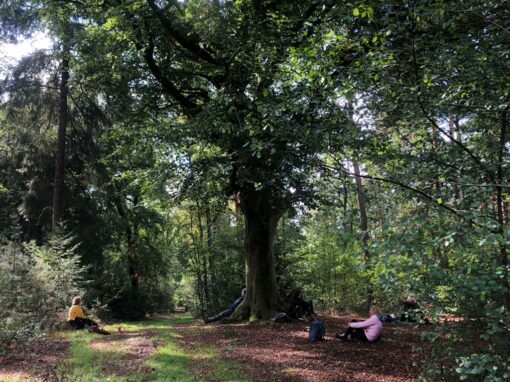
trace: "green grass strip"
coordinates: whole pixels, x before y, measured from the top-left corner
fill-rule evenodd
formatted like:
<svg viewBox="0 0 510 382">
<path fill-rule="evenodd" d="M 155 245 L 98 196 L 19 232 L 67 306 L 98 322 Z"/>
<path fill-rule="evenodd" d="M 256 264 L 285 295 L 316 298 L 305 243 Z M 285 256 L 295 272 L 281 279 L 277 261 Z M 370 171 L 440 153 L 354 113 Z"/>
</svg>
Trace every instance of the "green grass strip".
<svg viewBox="0 0 510 382">
<path fill-rule="evenodd" d="M 188 354 L 175 343 L 180 336 L 173 329 L 174 325 L 189 323 L 194 321 L 190 316 L 182 315 L 176 315 L 167 320 L 153 320 L 134 322 L 118 323 L 113 327 L 106 327 L 107 330 L 117 331 L 117 327 L 122 327 L 123 332 L 127 335 L 143 331 L 154 331 L 158 334 L 150 339 L 157 344 L 156 352 L 145 360 L 146 373 L 139 372 L 125 373 L 130 375 L 105 375 L 105 370 L 113 364 L 121 370 L 128 354 L 119 346 L 115 347 L 115 342 L 112 343 L 113 350 L 95 349 L 91 348 L 91 342 L 101 337 L 85 331 L 65 332 L 64 337 L 71 342 L 70 349 L 70 357 L 59 370 L 67 379 L 79 382 L 143 382 L 147 381 L 162 382 L 170 381 L 189 382 L 198 382 L 211 380 L 229 382 L 249 382 L 249 380 L 241 374 L 233 363 L 221 360 L 219 353 L 213 346 L 207 346 L 194 349 L 192 354 Z M 194 363 L 193 358 L 205 359 L 209 370 L 206 375 L 197 376 L 194 372 Z M 202 330 L 211 330 L 207 327 L 202 328 L 190 328 L 191 335 L 196 335 Z"/>
</svg>

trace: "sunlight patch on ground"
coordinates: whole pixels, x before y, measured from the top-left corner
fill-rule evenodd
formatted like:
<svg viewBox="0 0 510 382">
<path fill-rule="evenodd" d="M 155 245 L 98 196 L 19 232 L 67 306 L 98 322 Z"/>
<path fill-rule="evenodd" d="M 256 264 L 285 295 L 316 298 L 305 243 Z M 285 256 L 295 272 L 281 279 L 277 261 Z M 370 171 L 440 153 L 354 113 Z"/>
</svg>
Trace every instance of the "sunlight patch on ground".
<svg viewBox="0 0 510 382">
<path fill-rule="evenodd" d="M 289 376 L 298 375 L 302 371 L 298 368 L 292 367 L 284 369 L 283 368 L 283 373 L 289 375 Z"/>
<path fill-rule="evenodd" d="M 110 336 L 91 341 L 89 346 L 91 349 L 105 351 L 112 351 L 121 352 L 141 357 L 145 357 L 149 356 L 155 352 L 157 346 L 162 344 L 162 342 L 155 339 L 156 332 L 152 331 L 132 332 L 114 334 Z"/>
<path fill-rule="evenodd" d="M 31 381 L 30 377 L 27 374 L 23 373 L 8 373 L 0 372 L 0 381 L 3 382 L 27 382 Z"/>
</svg>

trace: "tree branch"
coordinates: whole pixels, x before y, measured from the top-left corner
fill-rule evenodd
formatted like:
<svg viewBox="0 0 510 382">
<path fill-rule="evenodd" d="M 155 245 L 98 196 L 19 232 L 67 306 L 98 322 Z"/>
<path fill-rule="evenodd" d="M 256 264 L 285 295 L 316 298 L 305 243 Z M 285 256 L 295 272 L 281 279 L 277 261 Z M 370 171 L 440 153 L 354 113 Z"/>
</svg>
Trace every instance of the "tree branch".
<svg viewBox="0 0 510 382">
<path fill-rule="evenodd" d="M 183 33 L 173 26 L 173 22 L 169 18 L 165 16 L 163 12 L 156 4 L 154 0 L 147 0 L 149 6 L 160 22 L 162 27 L 169 36 L 180 44 L 184 48 L 195 56 L 195 57 L 217 66 L 223 67 L 225 63 L 213 56 L 213 55 L 208 49 L 204 48 L 199 44 L 195 34 L 191 32 L 187 34 Z"/>
<path fill-rule="evenodd" d="M 160 84 L 161 84 L 166 92 L 173 98 L 178 101 L 185 110 L 193 115 L 196 111 L 198 106 L 182 93 L 176 86 L 175 84 L 166 77 L 154 58 L 154 44 L 151 38 L 148 46 L 144 52 L 144 57 L 152 73 Z"/>
<path fill-rule="evenodd" d="M 457 145 L 472 158 L 475 163 L 479 166 L 490 179 L 492 183 L 497 183 L 494 175 L 490 170 L 486 168 L 478 157 L 469 149 L 465 145 L 450 134 L 444 129 L 440 127 L 438 123 L 432 118 L 426 109 L 424 105 L 421 97 L 418 91 L 417 99 L 419 106 L 425 117 L 435 128 Z M 419 72 L 416 53 L 415 30 L 414 20 L 415 12 L 413 7 L 411 17 L 411 36 L 412 54 L 412 58 L 414 69 L 415 80 L 417 84 L 421 83 L 419 76 Z"/>
<path fill-rule="evenodd" d="M 436 205 L 448 211 L 463 220 L 477 227 L 486 228 L 482 225 L 478 223 L 471 219 L 466 218 L 466 217 L 451 207 L 443 203 L 437 203 L 437 199 L 430 195 L 420 190 L 395 180 L 375 176 L 365 175 L 358 175 L 362 178 L 374 180 L 383 182 L 395 185 L 413 192 L 425 199 L 432 202 Z M 342 166 L 338 167 L 333 167 L 323 164 L 322 167 L 327 170 L 332 170 L 339 171 L 343 173 L 352 178 L 356 178 L 356 174 L 349 171 Z M 335 158 L 331 158 L 338 164 L 339 164 L 338 160 Z"/>
</svg>

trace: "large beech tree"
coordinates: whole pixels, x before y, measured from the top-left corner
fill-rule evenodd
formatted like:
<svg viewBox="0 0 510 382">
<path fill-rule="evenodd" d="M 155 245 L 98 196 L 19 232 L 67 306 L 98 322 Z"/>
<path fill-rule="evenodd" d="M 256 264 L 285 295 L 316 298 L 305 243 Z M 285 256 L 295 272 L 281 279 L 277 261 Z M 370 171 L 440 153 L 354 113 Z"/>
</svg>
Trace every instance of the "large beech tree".
<svg viewBox="0 0 510 382">
<path fill-rule="evenodd" d="M 209 160 L 222 168 L 225 197 L 236 196 L 245 219 L 245 237 L 247 297 L 235 314 L 235 318 L 267 319 L 282 305 L 276 281 L 273 245 L 276 227 L 283 213 L 297 201 L 313 202 L 313 186 L 309 174 L 317 169 L 314 165 L 330 140 L 339 137 L 338 121 L 325 116 L 338 107 L 331 98 L 332 81 L 325 81 L 339 72 L 315 68 L 309 60 L 322 51 L 321 40 L 322 27 L 336 11 L 339 5 L 337 1 L 148 1 L 140 1 L 78 2 L 77 9 L 90 19 L 95 38 L 126 45 L 124 57 L 137 57 L 145 70 L 145 86 L 153 95 L 152 106 L 158 116 L 170 116 L 175 132 L 173 140 L 183 150 L 196 157 L 206 152 Z M 349 64 L 353 54 L 346 47 L 335 66 Z"/>
</svg>

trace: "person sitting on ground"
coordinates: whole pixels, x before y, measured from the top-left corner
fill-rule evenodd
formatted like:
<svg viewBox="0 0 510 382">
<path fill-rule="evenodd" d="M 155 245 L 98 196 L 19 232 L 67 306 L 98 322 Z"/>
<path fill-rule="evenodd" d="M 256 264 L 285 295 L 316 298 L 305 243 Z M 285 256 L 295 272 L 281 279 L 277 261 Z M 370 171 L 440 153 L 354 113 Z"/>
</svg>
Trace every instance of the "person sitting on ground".
<svg viewBox="0 0 510 382">
<path fill-rule="evenodd" d="M 339 333 L 335 334 L 336 338 L 347 341 L 355 340 L 356 339 L 365 342 L 372 342 L 376 341 L 380 338 L 383 329 L 383 325 L 381 321 L 378 317 L 379 311 L 378 306 L 372 305 L 369 312 L 370 318 L 364 321 L 360 322 L 356 320 L 351 321 L 348 328 L 345 332 L 341 334 Z"/>
<path fill-rule="evenodd" d="M 305 321 L 313 321 L 316 317 L 313 305 L 313 301 L 311 300 L 307 302 L 303 298 L 302 293 L 300 289 L 296 289 L 289 295 L 288 300 L 288 306 L 287 313 L 288 317 Z"/>
<path fill-rule="evenodd" d="M 80 306 L 81 302 L 81 297 L 74 297 L 72 301 L 72 305 L 70 309 L 69 309 L 67 321 L 70 325 L 72 327 L 76 329 L 86 329 L 92 332 L 107 335 L 111 333 L 99 328 L 99 324 L 90 319 L 86 317 L 83 308 Z"/>
<path fill-rule="evenodd" d="M 421 310 L 421 308 L 417 301 L 416 297 L 410 294 L 403 303 L 403 312 L 400 318 L 400 322 L 420 323 L 424 323 L 429 324 L 431 323 L 425 316 Z"/>
<path fill-rule="evenodd" d="M 233 303 L 229 305 L 228 309 L 225 310 L 214 316 L 205 318 L 204 321 L 207 324 L 213 322 L 218 321 L 233 314 L 237 307 L 241 304 L 244 299 L 246 295 L 246 288 L 244 288 L 241 293 L 241 294 Z"/>
</svg>

